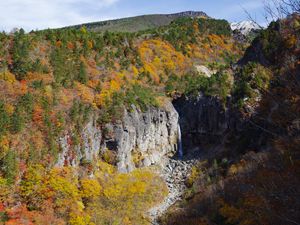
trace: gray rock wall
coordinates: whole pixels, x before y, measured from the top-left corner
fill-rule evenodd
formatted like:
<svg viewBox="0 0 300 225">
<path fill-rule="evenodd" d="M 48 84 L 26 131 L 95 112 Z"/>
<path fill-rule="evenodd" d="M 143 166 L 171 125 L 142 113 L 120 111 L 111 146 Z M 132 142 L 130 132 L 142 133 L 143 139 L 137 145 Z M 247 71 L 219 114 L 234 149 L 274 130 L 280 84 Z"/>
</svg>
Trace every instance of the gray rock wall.
<svg viewBox="0 0 300 225">
<path fill-rule="evenodd" d="M 59 141 L 61 150 L 57 164 L 57 166 L 70 165 L 74 166 L 78 165 L 82 159 L 92 161 L 98 158 L 100 154 L 106 151 L 114 152 L 116 156 L 116 164 L 120 172 L 128 172 L 137 167 L 149 166 L 153 164 L 157 164 L 167 156 L 171 156 L 175 154 L 177 149 L 178 129 L 177 131 L 178 121 L 178 114 L 171 103 L 167 102 L 165 106 L 161 108 L 149 108 L 145 113 L 135 107 L 130 111 L 125 111 L 124 116 L 121 122 L 113 124 L 107 124 L 104 128 L 99 127 L 94 121 L 90 121 L 83 130 L 81 136 L 82 141 L 80 145 L 76 146 L 72 146 L 70 132 L 66 132 L 64 136 Z"/>
<path fill-rule="evenodd" d="M 191 98 L 186 97 L 182 97 L 174 101 L 174 105 L 179 114 L 179 122 L 181 127 L 182 133 L 182 137 L 184 149 L 186 149 L 211 143 L 215 144 L 219 142 L 224 134 L 230 127 L 230 116 L 229 111 L 222 103 L 218 98 L 212 97 L 207 97 L 200 94 L 198 95 L 200 96 Z"/>
</svg>

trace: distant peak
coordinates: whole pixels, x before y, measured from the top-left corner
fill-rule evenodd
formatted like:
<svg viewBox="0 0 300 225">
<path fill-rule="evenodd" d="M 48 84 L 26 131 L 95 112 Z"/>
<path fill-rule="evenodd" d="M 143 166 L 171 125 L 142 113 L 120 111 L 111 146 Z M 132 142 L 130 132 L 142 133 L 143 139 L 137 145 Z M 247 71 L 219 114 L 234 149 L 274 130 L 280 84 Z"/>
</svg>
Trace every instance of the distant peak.
<svg viewBox="0 0 300 225">
<path fill-rule="evenodd" d="M 129 32 L 135 32 L 159 27 L 169 25 L 173 21 L 179 18 L 187 17 L 192 18 L 210 18 L 205 12 L 199 11 L 185 11 L 177 13 L 169 14 L 153 14 L 130 17 L 116 19 L 104 21 L 94 22 L 70 26 L 68 27 L 75 28 L 80 28 L 83 26 L 90 30 L 101 32 L 106 31 Z"/>
<path fill-rule="evenodd" d="M 239 22 L 235 22 L 231 23 L 231 29 L 234 30 L 239 30 L 242 34 L 246 35 L 250 33 L 253 30 L 257 30 L 261 29 L 259 25 L 252 21 L 243 21 Z"/>
<path fill-rule="evenodd" d="M 168 14 L 172 16 L 185 17 L 208 17 L 208 16 L 205 12 L 201 11 L 185 11 L 183 12 L 176 13 L 172 14 Z"/>
</svg>

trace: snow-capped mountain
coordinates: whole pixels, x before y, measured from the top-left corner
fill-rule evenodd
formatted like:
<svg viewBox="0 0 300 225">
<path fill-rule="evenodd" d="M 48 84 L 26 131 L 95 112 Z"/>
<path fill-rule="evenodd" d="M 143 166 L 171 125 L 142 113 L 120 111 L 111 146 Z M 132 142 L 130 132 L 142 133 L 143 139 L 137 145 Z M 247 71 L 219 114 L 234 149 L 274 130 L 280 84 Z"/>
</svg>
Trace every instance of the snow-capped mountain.
<svg viewBox="0 0 300 225">
<path fill-rule="evenodd" d="M 234 32 L 234 30 L 239 30 L 242 34 L 246 35 L 250 33 L 252 30 L 256 30 L 260 29 L 259 24 L 258 26 L 255 22 L 251 21 L 242 21 L 237 23 L 238 22 L 231 23 L 231 28 Z"/>
</svg>

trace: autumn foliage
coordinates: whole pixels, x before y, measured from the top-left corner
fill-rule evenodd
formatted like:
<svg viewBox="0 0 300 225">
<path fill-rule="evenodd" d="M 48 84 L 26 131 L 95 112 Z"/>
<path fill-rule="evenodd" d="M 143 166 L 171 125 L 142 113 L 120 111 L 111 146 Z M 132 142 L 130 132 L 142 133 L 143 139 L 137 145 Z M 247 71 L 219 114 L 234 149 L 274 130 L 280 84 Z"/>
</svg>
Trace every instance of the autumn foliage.
<svg viewBox="0 0 300 225">
<path fill-rule="evenodd" d="M 187 19 L 175 21 L 168 26 L 139 33 L 91 32 L 84 28 L 78 29 L 74 28 L 38 31 L 27 33 L 22 29 L 12 34 L 0 33 L 0 217 L 0 221 L 6 224 L 62 224 L 85 225 L 113 223 L 118 224 L 147 224 L 145 213 L 149 208 L 162 200 L 166 193 L 166 188 L 152 170 L 137 170 L 127 174 L 119 174 L 114 167 L 97 160 L 77 168 L 64 167 L 60 168 L 55 167 L 61 149 L 58 141 L 67 130 L 75 134 L 66 141 L 73 149 L 82 141 L 80 134 L 85 125 L 97 115 L 96 126 L 103 127 L 106 123 L 118 121 L 122 118 L 124 111 L 136 107 L 145 112 L 150 107 L 158 107 L 163 105 L 165 100 L 171 96 L 166 87 L 175 79 L 182 79 L 185 89 L 171 87 L 169 92 L 183 94 L 187 91 L 194 91 L 199 87 L 206 87 L 206 82 L 210 82 L 210 87 L 223 89 L 227 76 L 219 75 L 209 81 L 203 81 L 201 74 L 197 74 L 197 86 L 193 82 L 194 65 L 202 64 L 209 65 L 213 60 L 228 68 L 230 63 L 241 53 L 236 42 L 232 37 L 226 21 L 195 19 Z M 295 44 L 292 36 L 286 43 L 291 47 Z M 221 33 L 216 31 L 218 27 L 223 27 Z M 204 32 L 203 24 L 208 29 L 210 32 Z M 217 95 L 216 91 L 205 94 Z"/>
</svg>

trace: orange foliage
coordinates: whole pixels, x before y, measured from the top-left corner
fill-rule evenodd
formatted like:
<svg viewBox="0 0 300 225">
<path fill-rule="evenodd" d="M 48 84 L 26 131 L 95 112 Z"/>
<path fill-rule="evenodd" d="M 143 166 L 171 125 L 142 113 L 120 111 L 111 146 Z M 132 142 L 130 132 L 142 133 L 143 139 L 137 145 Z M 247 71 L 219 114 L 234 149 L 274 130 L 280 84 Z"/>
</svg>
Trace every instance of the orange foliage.
<svg viewBox="0 0 300 225">
<path fill-rule="evenodd" d="M 33 225 L 34 217 L 34 213 L 27 210 L 26 206 L 24 205 L 18 205 L 20 206 L 16 206 L 8 210 L 7 212 L 9 219 L 5 224 L 6 225 Z"/>
<path fill-rule="evenodd" d="M 67 48 L 70 50 L 74 49 L 74 44 L 70 42 L 67 43 Z"/>
<path fill-rule="evenodd" d="M 182 74 L 186 70 L 187 66 L 187 58 L 181 53 L 176 51 L 174 47 L 168 43 L 161 40 L 151 39 L 153 40 L 147 40 L 142 42 L 139 47 L 139 53 L 142 61 L 144 65 L 144 70 L 150 74 L 154 82 L 158 84 L 160 81 L 160 77 L 166 77 L 166 71 Z"/>
<path fill-rule="evenodd" d="M 3 136 L 1 137 L 0 138 L 0 158 L 3 158 L 9 149 L 9 140 L 8 136 Z"/>
<path fill-rule="evenodd" d="M 60 40 L 56 42 L 56 47 L 61 47 L 62 46 L 62 42 Z"/>
<path fill-rule="evenodd" d="M 21 85 L 20 89 L 21 93 L 22 94 L 26 94 L 28 90 L 27 82 L 24 80 L 23 79 L 20 83 Z"/>
<path fill-rule="evenodd" d="M 88 87 L 87 86 L 82 84 L 78 82 L 75 82 L 75 85 L 79 95 L 81 98 L 83 102 L 91 104 L 94 102 L 94 94 L 93 90 Z"/>
<path fill-rule="evenodd" d="M 39 105 L 35 105 L 34 109 L 33 110 L 33 121 L 38 124 L 41 125 L 42 125 L 43 119 L 43 110 Z"/>
<path fill-rule="evenodd" d="M 93 79 L 94 80 L 90 80 L 87 82 L 87 86 L 93 89 L 95 89 L 99 86 L 100 82 L 99 80 Z"/>
</svg>

